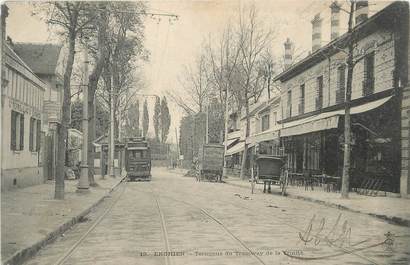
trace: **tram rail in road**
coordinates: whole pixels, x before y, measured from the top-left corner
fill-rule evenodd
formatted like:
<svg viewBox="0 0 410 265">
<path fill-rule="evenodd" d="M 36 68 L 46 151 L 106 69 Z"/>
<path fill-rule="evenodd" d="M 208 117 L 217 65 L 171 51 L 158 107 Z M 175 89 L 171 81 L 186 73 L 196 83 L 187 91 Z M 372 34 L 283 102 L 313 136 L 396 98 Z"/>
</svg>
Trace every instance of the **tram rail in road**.
<svg viewBox="0 0 410 265">
<path fill-rule="evenodd" d="M 127 181 L 122 181 L 120 185 L 123 185 L 123 188 L 120 194 L 109 206 L 103 213 L 103 214 L 98 217 L 95 221 L 79 239 L 53 264 L 57 265 L 61 265 L 64 264 L 67 260 L 75 251 L 87 237 L 96 227 L 107 215 L 113 208 L 121 198 L 123 194 L 124 194 L 126 189 Z"/>
</svg>

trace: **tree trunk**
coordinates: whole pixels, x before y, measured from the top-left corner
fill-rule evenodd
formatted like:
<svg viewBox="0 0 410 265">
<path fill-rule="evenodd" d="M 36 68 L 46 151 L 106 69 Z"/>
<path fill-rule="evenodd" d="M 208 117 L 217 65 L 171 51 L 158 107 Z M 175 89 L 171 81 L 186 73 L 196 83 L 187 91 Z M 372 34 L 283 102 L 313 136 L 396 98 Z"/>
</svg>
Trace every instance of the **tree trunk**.
<svg viewBox="0 0 410 265">
<path fill-rule="evenodd" d="M 66 146 L 65 142 L 67 137 L 67 130 L 69 125 L 70 117 L 70 100 L 71 96 L 70 81 L 73 67 L 75 51 L 75 39 L 76 35 L 74 31 L 69 31 L 69 39 L 68 56 L 64 76 L 63 92 L 62 117 L 61 125 L 59 129 L 58 138 L 58 151 L 56 172 L 55 181 L 55 190 L 54 199 L 64 199 L 64 190 L 65 166 Z"/>
<path fill-rule="evenodd" d="M 104 11 L 101 15 L 98 26 L 98 53 L 97 60 L 91 73 L 89 77 L 88 84 L 88 147 L 87 157 L 88 165 L 88 175 L 90 186 L 97 186 L 94 176 L 95 172 L 94 165 L 94 150 L 93 141 L 95 140 L 96 136 L 95 126 L 96 122 L 96 110 L 95 106 L 96 102 L 95 97 L 95 93 L 97 89 L 98 82 L 100 78 L 104 68 L 104 64 L 106 61 L 107 53 L 105 45 L 106 45 L 106 37 L 107 25 L 108 21 L 107 19 L 107 15 Z"/>
<path fill-rule="evenodd" d="M 341 191 L 341 198 L 348 198 L 349 191 L 350 173 L 351 141 L 351 127 L 350 106 L 352 87 L 353 70 L 354 66 L 353 59 L 354 41 L 355 41 L 352 28 L 354 7 L 354 3 L 352 0 L 351 4 L 349 18 L 348 33 L 351 33 L 350 39 L 348 45 L 348 52 L 347 65 L 348 69 L 346 89 L 345 108 L 344 136 L 344 150 L 343 171 Z"/>
<path fill-rule="evenodd" d="M 240 177 L 241 179 L 245 179 L 246 175 L 245 176 L 246 170 L 246 162 L 248 154 L 248 139 L 250 132 L 250 125 L 249 108 L 249 104 L 248 95 L 245 91 L 245 107 L 246 121 L 245 140 L 244 150 L 243 153 L 241 166 Z"/>
</svg>

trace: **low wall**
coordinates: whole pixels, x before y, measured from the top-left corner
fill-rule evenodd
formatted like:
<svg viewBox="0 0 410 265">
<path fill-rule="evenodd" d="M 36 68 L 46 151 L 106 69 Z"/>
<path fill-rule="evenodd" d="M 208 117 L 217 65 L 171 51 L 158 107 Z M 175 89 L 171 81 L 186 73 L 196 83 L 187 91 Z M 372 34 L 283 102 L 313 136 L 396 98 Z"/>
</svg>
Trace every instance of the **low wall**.
<svg viewBox="0 0 410 265">
<path fill-rule="evenodd" d="M 21 188 L 29 186 L 36 185 L 44 183 L 43 168 L 41 167 L 24 167 L 26 168 L 6 169 L 1 169 L 1 191 L 5 191 L 14 188 Z"/>
</svg>

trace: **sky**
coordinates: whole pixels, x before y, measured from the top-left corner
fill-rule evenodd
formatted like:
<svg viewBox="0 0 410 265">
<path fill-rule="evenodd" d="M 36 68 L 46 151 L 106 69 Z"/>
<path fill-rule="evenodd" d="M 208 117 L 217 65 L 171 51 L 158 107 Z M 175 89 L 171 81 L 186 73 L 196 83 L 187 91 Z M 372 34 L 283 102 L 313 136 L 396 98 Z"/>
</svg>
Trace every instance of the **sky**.
<svg viewBox="0 0 410 265">
<path fill-rule="evenodd" d="M 228 22 L 235 24 L 239 10 L 253 3 L 255 4 L 258 14 L 263 22 L 264 27 L 273 29 L 275 33 L 271 48 L 275 56 L 281 57 L 284 52 L 283 44 L 289 37 L 296 47 L 296 55 L 301 54 L 300 59 L 307 55 L 311 48 L 311 20 L 318 12 L 323 19 L 322 26 L 322 43 L 326 44 L 330 39 L 330 7 L 331 1 L 323 0 L 257 0 L 253 1 L 241 0 L 211 0 L 205 1 L 176 0 L 172 1 L 148 1 L 148 12 L 157 13 L 165 13 L 178 15 L 178 20 L 170 20 L 165 17 L 153 19 L 148 16 L 145 20 L 145 45 L 150 53 L 150 59 L 141 68 L 145 85 L 141 94 L 165 96 L 166 91 L 183 95 L 179 80 L 184 78 L 184 65 L 191 65 L 201 50 L 201 44 L 210 36 L 215 39 Z M 15 42 L 59 42 L 58 38 L 49 31 L 47 25 L 37 17 L 31 15 L 32 8 L 29 2 L 21 1 L 8 1 L 9 11 L 9 16 L 7 20 L 7 33 Z M 175 143 L 175 128 L 179 128 L 179 122 L 184 114 L 172 101 L 168 100 L 172 120 L 168 141 Z M 385 1 L 369 1 L 369 14 L 373 14 L 389 3 Z M 342 11 L 341 32 L 347 31 L 347 15 Z M 150 118 L 153 113 L 154 97 L 148 97 Z M 347 0 L 338 0 L 344 9 L 348 9 Z M 151 118 L 149 134 L 153 134 L 153 123 Z"/>
</svg>

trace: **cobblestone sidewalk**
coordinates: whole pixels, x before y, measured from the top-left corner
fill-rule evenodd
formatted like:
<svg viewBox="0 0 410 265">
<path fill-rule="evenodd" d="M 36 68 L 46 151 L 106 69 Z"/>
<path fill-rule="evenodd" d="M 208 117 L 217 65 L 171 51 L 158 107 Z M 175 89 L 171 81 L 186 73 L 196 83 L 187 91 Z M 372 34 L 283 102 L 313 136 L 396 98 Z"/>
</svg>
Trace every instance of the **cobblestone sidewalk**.
<svg viewBox="0 0 410 265">
<path fill-rule="evenodd" d="M 370 215 L 396 224 L 410 227 L 410 199 L 387 197 L 376 197 L 360 195 L 354 192 L 349 192 L 349 199 L 341 199 L 340 193 L 330 192 L 326 192 L 320 187 L 315 188 L 313 191 L 309 190 L 307 191 L 302 187 L 288 186 L 286 191 L 289 197 L 323 204 L 329 206 L 356 212 Z M 249 181 L 245 181 L 234 177 L 229 177 L 224 179 L 225 183 L 246 188 L 250 191 L 251 187 Z M 273 185 L 272 192 L 274 194 L 280 195 L 279 187 Z M 262 192 L 263 188 L 263 185 L 256 185 L 257 192 Z"/>
<path fill-rule="evenodd" d="M 91 208 L 104 198 L 110 191 L 115 186 L 121 181 L 122 177 L 115 178 L 96 176 L 98 187 L 91 187 L 89 193 L 82 194 L 75 191 L 79 180 L 66 180 L 65 185 L 65 200 L 54 200 L 54 182 L 48 182 L 44 184 L 5 192 L 1 193 L 1 241 L 2 263 L 4 264 L 12 258 L 18 260 L 29 254 L 27 253 L 27 249 L 31 249 L 45 240 L 55 237 L 64 230 L 68 228 L 73 224 Z"/>
</svg>

